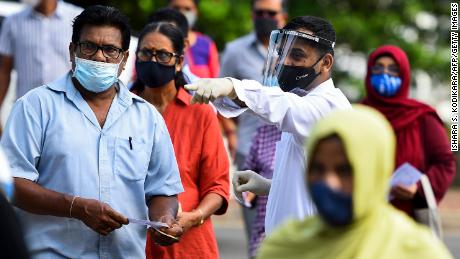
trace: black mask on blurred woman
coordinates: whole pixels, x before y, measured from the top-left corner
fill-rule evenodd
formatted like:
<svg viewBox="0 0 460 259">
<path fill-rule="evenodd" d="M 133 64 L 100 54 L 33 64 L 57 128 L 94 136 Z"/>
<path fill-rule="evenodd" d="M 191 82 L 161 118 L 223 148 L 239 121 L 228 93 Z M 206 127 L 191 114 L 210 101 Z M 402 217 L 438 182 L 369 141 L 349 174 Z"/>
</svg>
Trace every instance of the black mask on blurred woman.
<svg viewBox="0 0 460 259">
<path fill-rule="evenodd" d="M 167 65 L 161 64 L 157 62 L 151 61 L 136 61 L 136 69 L 137 77 L 146 87 L 155 88 L 163 86 L 170 81 L 174 79 L 176 74 L 175 65 Z"/>
<path fill-rule="evenodd" d="M 271 32 L 272 31 L 278 29 L 278 25 L 277 21 L 271 18 L 259 17 L 254 19 L 254 25 L 256 34 L 258 39 L 269 39 Z"/>
</svg>

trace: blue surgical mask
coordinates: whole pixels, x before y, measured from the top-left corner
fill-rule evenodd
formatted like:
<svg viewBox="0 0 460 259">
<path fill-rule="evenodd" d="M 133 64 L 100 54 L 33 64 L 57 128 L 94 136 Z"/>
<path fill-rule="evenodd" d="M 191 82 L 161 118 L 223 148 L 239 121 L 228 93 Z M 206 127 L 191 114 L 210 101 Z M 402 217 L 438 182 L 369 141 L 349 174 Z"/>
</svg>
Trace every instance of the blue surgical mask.
<svg viewBox="0 0 460 259">
<path fill-rule="evenodd" d="M 401 87 L 402 81 L 400 77 L 392 76 L 385 73 L 381 73 L 383 74 L 377 74 L 371 75 L 371 84 L 376 92 L 381 95 L 385 97 L 390 97 L 395 96 Z"/>
<path fill-rule="evenodd" d="M 353 219 L 352 196 L 348 194 L 338 191 L 331 189 L 326 183 L 322 182 L 317 182 L 309 185 L 311 195 L 312 199 L 315 204 L 319 214 L 324 221 L 333 226 L 342 226 L 347 225 L 351 223 Z"/>
<path fill-rule="evenodd" d="M 85 89 L 91 92 L 97 93 L 102 92 L 110 88 L 114 83 L 118 81 L 118 72 L 120 63 L 113 63 L 99 62 L 75 57 L 75 69 L 73 72 L 73 77 L 75 77 Z"/>
</svg>

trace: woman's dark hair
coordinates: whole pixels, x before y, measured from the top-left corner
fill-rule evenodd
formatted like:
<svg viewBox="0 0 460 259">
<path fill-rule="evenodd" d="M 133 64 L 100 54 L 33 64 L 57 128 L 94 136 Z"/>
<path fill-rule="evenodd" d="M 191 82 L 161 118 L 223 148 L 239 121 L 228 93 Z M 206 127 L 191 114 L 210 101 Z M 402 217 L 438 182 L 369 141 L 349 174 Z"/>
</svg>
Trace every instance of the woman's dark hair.
<svg viewBox="0 0 460 259">
<path fill-rule="evenodd" d="M 184 35 L 184 37 L 188 37 L 189 25 L 185 16 L 180 12 L 172 8 L 160 8 L 151 14 L 148 19 L 148 23 L 159 22 L 168 22 L 173 23 L 180 28 L 180 29 Z"/>
<path fill-rule="evenodd" d="M 80 40 L 81 32 L 84 26 L 111 26 L 119 29 L 122 35 L 122 49 L 126 51 L 129 49 L 130 40 L 131 32 L 128 19 L 122 12 L 115 8 L 110 6 L 95 5 L 88 7 L 74 19 L 73 23 L 72 42 L 77 44 Z"/>
<path fill-rule="evenodd" d="M 294 30 L 305 29 L 313 32 L 314 35 L 328 40 L 336 43 L 336 33 L 331 23 L 326 20 L 322 18 L 311 16 L 300 16 L 292 19 L 285 25 L 283 29 L 290 30 Z M 325 46 L 318 44 L 313 45 L 319 50 L 321 56 L 329 52 L 334 57 L 334 50 Z"/>
<path fill-rule="evenodd" d="M 180 29 L 176 26 L 170 23 L 164 22 L 157 23 L 151 23 L 145 26 L 140 33 L 136 52 L 139 51 L 140 46 L 142 41 L 147 34 L 154 32 L 158 32 L 165 36 L 172 42 L 173 48 L 175 53 L 181 56 L 185 55 L 184 54 L 184 38 L 183 34 Z M 184 75 L 182 71 L 178 71 L 175 75 L 174 79 L 176 88 L 184 86 L 187 82 Z M 142 92 L 145 87 L 138 79 L 133 85 L 131 89 L 135 91 Z"/>
</svg>

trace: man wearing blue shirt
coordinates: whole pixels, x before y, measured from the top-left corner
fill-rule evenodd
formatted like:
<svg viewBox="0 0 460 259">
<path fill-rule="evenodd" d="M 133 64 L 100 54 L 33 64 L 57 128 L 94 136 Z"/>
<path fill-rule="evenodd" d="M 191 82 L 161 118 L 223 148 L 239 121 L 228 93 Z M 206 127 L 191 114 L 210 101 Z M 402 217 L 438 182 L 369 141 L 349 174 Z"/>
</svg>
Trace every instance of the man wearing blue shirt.
<svg viewBox="0 0 460 259">
<path fill-rule="evenodd" d="M 183 191 L 171 141 L 163 120 L 155 108 L 132 93 L 117 79 L 127 62 L 130 31 L 127 18 L 114 7 L 92 6 L 83 11 L 74 21 L 72 39 L 69 48 L 73 70 L 60 79 L 32 90 L 17 101 L 6 125 L 1 144 L 11 165 L 16 191 L 15 204 L 18 208 L 18 214 L 25 231 L 25 238 L 33 258 L 140 258 L 145 257 L 145 246 L 146 228 L 140 225 L 128 224 L 128 218 L 147 219 L 164 222 L 170 227 L 161 229 L 168 234 L 177 237 L 181 235 L 182 230 L 175 220 L 178 206 L 177 194 Z M 162 245 L 172 244 L 176 240 L 154 232 L 154 241 Z"/>
</svg>

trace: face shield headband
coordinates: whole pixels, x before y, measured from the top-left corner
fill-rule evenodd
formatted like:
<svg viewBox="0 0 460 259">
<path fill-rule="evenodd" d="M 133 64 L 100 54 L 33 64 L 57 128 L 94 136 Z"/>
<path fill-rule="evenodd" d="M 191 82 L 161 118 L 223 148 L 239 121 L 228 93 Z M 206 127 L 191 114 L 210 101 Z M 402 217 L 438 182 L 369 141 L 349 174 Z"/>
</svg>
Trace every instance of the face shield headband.
<svg viewBox="0 0 460 259">
<path fill-rule="evenodd" d="M 267 59 L 264 69 L 263 78 L 263 86 L 276 87 L 281 86 L 284 91 L 290 91 L 294 89 L 306 89 L 318 74 L 314 74 L 314 67 L 319 60 L 318 59 L 313 66 L 308 59 L 313 54 L 311 51 L 319 45 L 323 48 L 333 50 L 336 43 L 323 38 L 309 34 L 290 30 L 274 30 L 271 34 Z M 291 73 L 295 70 L 299 70 L 309 69 L 311 77 L 309 78 L 302 77 L 302 80 L 296 80 L 296 76 Z"/>
</svg>

